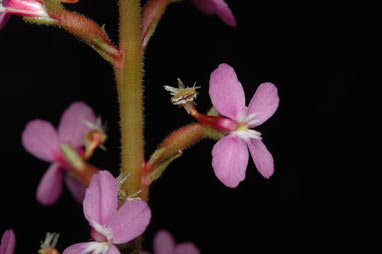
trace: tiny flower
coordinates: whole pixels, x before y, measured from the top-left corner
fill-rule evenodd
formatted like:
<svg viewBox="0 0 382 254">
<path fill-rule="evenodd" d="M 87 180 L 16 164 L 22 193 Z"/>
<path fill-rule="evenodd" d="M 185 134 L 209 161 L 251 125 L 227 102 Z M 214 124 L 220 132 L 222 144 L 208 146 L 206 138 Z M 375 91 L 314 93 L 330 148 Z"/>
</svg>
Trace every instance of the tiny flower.
<svg viewBox="0 0 382 254">
<path fill-rule="evenodd" d="M 6 230 L 3 235 L 2 238 L 0 246 L 0 254 L 13 254 L 14 252 L 16 241 L 16 239 L 14 233 L 12 229 L 8 230 Z"/>
<path fill-rule="evenodd" d="M 274 164 L 272 155 L 261 140 L 261 133 L 251 129 L 262 124 L 275 113 L 279 103 L 279 99 L 276 87 L 271 83 L 263 83 L 258 87 L 247 108 L 245 105 L 245 95 L 241 84 L 238 80 L 233 68 L 226 64 L 222 64 L 211 74 L 210 81 L 209 93 L 213 105 L 220 114 L 236 123 L 235 128 L 231 128 L 229 134 L 218 141 L 213 148 L 212 153 L 212 164 L 215 174 L 220 181 L 228 187 L 235 187 L 244 179 L 249 158 L 248 149 L 258 170 L 263 177 L 268 178 L 274 173 Z"/>
<path fill-rule="evenodd" d="M 11 14 L 15 14 L 17 15 L 40 19 L 44 20 L 51 21 L 51 19 L 48 14 L 45 8 L 42 0 L 0 0 L 0 29 L 2 28 L 8 19 Z"/>
<path fill-rule="evenodd" d="M 235 27 L 236 25 L 235 17 L 233 16 L 232 12 L 224 0 L 193 0 L 194 4 L 203 12 L 209 15 L 215 14 L 215 13 L 221 18 L 223 22 L 230 26 Z"/>
<path fill-rule="evenodd" d="M 90 184 L 86 191 L 85 198 L 83 204 L 83 209 L 85 216 L 91 227 L 91 236 L 94 241 L 75 244 L 65 249 L 63 254 L 119 254 L 120 252 L 116 246 L 130 241 L 142 234 L 145 230 L 151 219 L 151 212 L 146 202 L 141 200 L 137 200 L 127 201 L 118 208 L 118 184 L 116 179 L 107 171 L 101 171 L 92 177 Z"/>
<path fill-rule="evenodd" d="M 200 252 L 198 248 L 192 243 L 191 242 L 187 242 L 179 244 L 176 245 L 174 239 L 168 231 L 164 230 L 161 230 L 155 235 L 153 244 L 154 254 L 199 254 Z M 143 252 L 140 254 L 148 254 L 147 252 Z"/>
<path fill-rule="evenodd" d="M 82 102 L 75 102 L 63 113 L 57 132 L 51 123 L 40 119 L 30 121 L 26 126 L 22 134 L 22 144 L 27 151 L 39 159 L 52 163 L 41 180 L 37 189 L 37 200 L 44 205 L 51 205 L 56 202 L 62 190 L 62 180 L 64 176 L 66 184 L 77 201 L 82 202 L 85 191 L 85 187 L 71 175 L 67 174 L 71 169 L 62 154 L 59 145 L 65 142 L 75 149 L 80 150 L 83 144 L 83 138 L 88 128 L 83 122 L 96 122 L 96 117 L 93 111 L 89 106 Z"/>
</svg>

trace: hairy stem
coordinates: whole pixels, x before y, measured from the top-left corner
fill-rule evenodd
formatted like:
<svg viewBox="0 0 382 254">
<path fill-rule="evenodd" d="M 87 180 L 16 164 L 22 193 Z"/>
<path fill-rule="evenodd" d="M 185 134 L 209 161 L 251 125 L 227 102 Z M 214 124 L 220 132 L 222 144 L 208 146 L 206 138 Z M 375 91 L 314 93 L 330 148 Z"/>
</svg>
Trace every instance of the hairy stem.
<svg viewBox="0 0 382 254">
<path fill-rule="evenodd" d="M 120 30 L 120 35 L 119 48 L 123 55 L 123 59 L 120 65 L 116 64 L 114 66 L 119 99 L 120 111 L 121 141 L 121 172 L 130 175 L 124 185 L 129 194 L 133 194 L 141 188 L 140 179 L 140 173 L 144 160 L 143 112 L 143 98 L 142 79 L 143 73 L 140 20 L 140 0 L 119 0 Z"/>
</svg>

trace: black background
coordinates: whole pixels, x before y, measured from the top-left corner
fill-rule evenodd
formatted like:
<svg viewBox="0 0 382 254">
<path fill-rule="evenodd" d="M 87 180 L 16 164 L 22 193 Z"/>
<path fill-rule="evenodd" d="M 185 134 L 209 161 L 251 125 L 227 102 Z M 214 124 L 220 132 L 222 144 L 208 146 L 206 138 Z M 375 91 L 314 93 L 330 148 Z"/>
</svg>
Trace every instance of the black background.
<svg viewBox="0 0 382 254">
<path fill-rule="evenodd" d="M 253 1 L 227 1 L 236 17 L 238 28 L 230 28 L 217 17 L 202 14 L 188 1 L 170 6 L 149 45 L 145 57 L 145 112 L 146 158 L 171 131 L 193 121 L 185 112 L 170 104 L 169 97 L 162 85 L 176 85 L 176 78 L 180 76 L 187 85 L 197 81 L 202 87 L 197 101 L 199 111 L 203 112 L 211 106 L 208 94 L 209 74 L 223 61 L 233 66 L 246 92 L 248 102 L 259 84 L 266 81 L 274 82 L 279 89 L 280 105 L 275 115 L 258 129 L 263 133 L 264 141 L 275 159 L 275 175 L 269 180 L 263 179 L 250 160 L 246 180 L 235 189 L 228 189 L 215 178 L 211 165 L 211 152 L 214 142 L 206 140 L 186 151 L 182 157 L 173 163 L 152 187 L 150 204 L 153 214 L 151 223 L 145 235 L 144 249 L 151 250 L 152 237 L 158 229 L 164 228 L 172 232 L 177 242 L 192 241 L 205 253 L 340 253 L 351 250 L 365 251 L 373 242 L 369 236 L 373 226 L 371 202 L 366 201 L 377 185 L 371 183 L 379 168 L 371 160 L 370 146 L 365 141 L 376 143 L 375 133 L 379 128 L 369 122 L 382 113 L 377 101 L 380 78 L 376 73 L 377 17 L 372 10 L 346 7 L 336 8 L 330 5 L 280 5 L 273 2 L 258 4 Z M 20 17 L 13 16 L 0 33 L 1 121 L 1 207 L 0 232 L 13 227 L 17 238 L 16 253 L 35 253 L 46 231 L 62 233 L 57 247 L 61 250 L 71 244 L 89 239 L 89 227 L 83 215 L 81 206 L 75 202 L 65 187 L 60 200 L 52 207 L 43 207 L 35 201 L 36 187 L 48 164 L 35 158 L 24 150 L 21 144 L 20 135 L 26 123 L 35 118 L 47 119 L 57 126 L 62 113 L 70 103 L 83 99 L 108 125 L 107 152 L 98 151 L 92 159 L 92 163 L 117 175 L 119 166 L 118 104 L 111 66 L 88 47 L 67 33 L 56 28 L 25 24 Z M 92 18 L 100 24 L 106 24 L 106 29 L 113 41 L 117 42 L 117 1 L 96 1 L 82 0 L 77 4 L 68 7 Z"/>
</svg>

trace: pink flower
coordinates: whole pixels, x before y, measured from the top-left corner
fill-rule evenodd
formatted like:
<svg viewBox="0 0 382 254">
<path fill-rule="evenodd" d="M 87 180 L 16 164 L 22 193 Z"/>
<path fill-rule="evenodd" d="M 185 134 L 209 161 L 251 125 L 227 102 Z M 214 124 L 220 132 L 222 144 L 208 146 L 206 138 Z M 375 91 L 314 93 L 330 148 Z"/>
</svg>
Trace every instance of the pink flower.
<svg viewBox="0 0 382 254">
<path fill-rule="evenodd" d="M 63 114 L 57 132 L 51 123 L 40 119 L 30 121 L 26 126 L 22 134 L 22 144 L 27 151 L 39 159 L 52 163 L 38 185 L 37 192 L 37 200 L 44 205 L 51 205 L 56 202 L 62 190 L 62 180 L 64 176 L 66 184 L 77 201 L 82 202 L 85 192 L 85 187 L 77 180 L 68 174 L 66 174 L 71 168 L 66 162 L 60 150 L 60 144 L 66 142 L 72 147 L 79 150 L 82 145 L 84 135 L 89 129 L 85 123 L 96 123 L 96 117 L 93 111 L 89 106 L 82 102 L 75 102 L 70 105 Z"/>
<path fill-rule="evenodd" d="M 203 12 L 207 14 L 211 15 L 216 13 L 227 25 L 234 27 L 236 26 L 236 22 L 231 10 L 225 2 L 224 0 L 193 0 L 194 4 Z"/>
<path fill-rule="evenodd" d="M 45 9 L 43 1 L 39 0 L 0 0 L 0 30 L 4 25 L 11 14 L 16 14 L 21 16 L 25 16 L 35 18 L 46 20 L 51 20 L 48 14 Z"/>
<path fill-rule="evenodd" d="M 2 237 L 0 248 L 0 254 L 13 254 L 14 252 L 16 240 L 14 233 L 12 229 L 5 231 Z"/>
<path fill-rule="evenodd" d="M 86 192 L 83 204 L 83 209 L 85 216 L 92 228 L 91 235 L 94 241 L 90 242 L 75 244 L 65 249 L 63 254 L 119 254 L 120 252 L 115 245 L 126 243 L 142 234 L 145 230 L 151 219 L 151 212 L 146 202 L 141 200 L 126 201 L 118 210 L 118 185 L 116 179 L 107 171 L 101 171 L 97 174 L 93 175 L 89 186 Z"/>
<path fill-rule="evenodd" d="M 168 231 L 164 230 L 160 230 L 155 236 L 153 245 L 154 251 L 155 254 L 199 254 L 200 252 L 199 250 L 193 243 L 189 242 L 183 243 L 176 245 L 174 239 Z M 143 252 L 140 254 L 148 254 L 147 252 Z"/>
<path fill-rule="evenodd" d="M 215 174 L 220 181 L 228 187 L 236 187 L 245 177 L 249 156 L 247 146 L 258 170 L 263 177 L 268 178 L 274 173 L 274 164 L 272 155 L 261 140 L 261 133 L 251 129 L 262 124 L 275 113 L 279 103 L 279 99 L 276 86 L 271 83 L 263 83 L 258 87 L 247 108 L 245 105 L 245 95 L 241 84 L 238 80 L 233 68 L 226 64 L 222 64 L 211 74 L 210 81 L 209 93 L 213 105 L 220 114 L 236 122 L 235 128 L 230 129 L 230 133 L 218 141 L 213 148 L 212 153 L 212 164 Z"/>
</svg>

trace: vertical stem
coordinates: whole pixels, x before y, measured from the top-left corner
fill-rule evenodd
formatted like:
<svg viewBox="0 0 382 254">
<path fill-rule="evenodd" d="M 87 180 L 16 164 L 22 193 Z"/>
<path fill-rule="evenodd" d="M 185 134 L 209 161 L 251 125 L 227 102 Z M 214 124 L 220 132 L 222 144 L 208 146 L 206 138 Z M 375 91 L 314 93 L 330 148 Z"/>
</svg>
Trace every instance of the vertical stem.
<svg viewBox="0 0 382 254">
<path fill-rule="evenodd" d="M 114 66 L 120 106 L 121 146 L 121 171 L 130 175 L 124 186 L 128 193 L 132 194 L 136 192 L 140 189 L 140 173 L 144 160 L 143 114 L 142 73 L 143 69 L 142 56 L 140 18 L 140 0 L 119 0 L 120 30 L 120 36 L 119 47 L 123 56 L 123 62 Z"/>
</svg>

